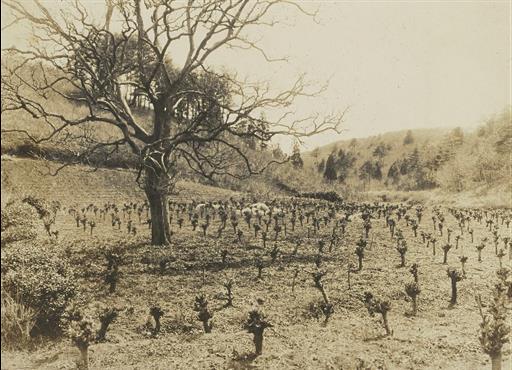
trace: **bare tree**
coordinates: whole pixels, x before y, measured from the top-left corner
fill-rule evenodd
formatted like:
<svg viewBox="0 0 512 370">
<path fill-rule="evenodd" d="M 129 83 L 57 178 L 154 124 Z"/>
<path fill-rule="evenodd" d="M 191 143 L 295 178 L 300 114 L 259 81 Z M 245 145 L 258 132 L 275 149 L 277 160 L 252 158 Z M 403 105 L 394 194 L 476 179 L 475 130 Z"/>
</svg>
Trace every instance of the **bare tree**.
<svg viewBox="0 0 512 370">
<path fill-rule="evenodd" d="M 260 173 L 271 164 L 286 161 L 269 158 L 266 162 L 252 160 L 249 147 L 243 145 L 244 140 L 256 140 L 265 144 L 278 135 L 291 135 L 300 141 L 305 137 L 331 130 L 339 132 L 344 113 L 322 116 L 315 114 L 298 118 L 290 107 L 300 97 L 313 97 L 322 92 L 325 86 L 316 90 L 300 75 L 288 88 L 275 93 L 267 83 L 252 83 L 229 74 L 216 72 L 206 62 L 221 48 L 256 49 L 267 62 L 282 60 L 270 57 L 248 34 L 247 29 L 272 26 L 277 22 L 269 13 L 278 6 L 289 6 L 301 13 L 315 17 L 296 2 L 284 0 L 201 0 L 106 0 L 104 12 L 96 11 L 100 5 L 96 2 L 94 14 L 107 14 L 104 21 L 95 20 L 84 5 L 77 0 L 60 12 L 52 12 L 39 1 L 6 0 L 3 5 L 11 11 L 15 23 L 26 22 L 33 28 L 33 43 L 25 49 L 14 47 L 2 50 L 4 55 L 15 55 L 17 62 L 2 68 L 2 114 L 11 111 L 23 111 L 50 128 L 50 135 L 39 135 L 17 128 L 1 131 L 21 133 L 37 143 L 58 138 L 71 139 L 70 129 L 111 126 L 117 134 L 108 141 L 87 133 L 79 137 L 89 145 L 75 160 L 81 161 L 99 151 L 111 148 L 113 153 L 126 145 L 140 159 L 137 180 L 147 195 L 151 211 L 152 245 L 169 244 L 171 236 L 168 213 L 168 196 L 173 192 L 178 173 L 178 163 L 185 163 L 193 172 L 208 178 L 225 175 L 241 178 Z M 45 101 L 56 97 L 81 107 L 82 116 L 66 117 L 60 112 L 50 112 Z M 171 58 L 176 45 L 187 45 L 183 63 L 176 65 Z M 137 102 L 147 108 L 147 113 L 141 117 L 136 111 Z M 21 73 L 29 65 L 32 73 Z"/>
</svg>

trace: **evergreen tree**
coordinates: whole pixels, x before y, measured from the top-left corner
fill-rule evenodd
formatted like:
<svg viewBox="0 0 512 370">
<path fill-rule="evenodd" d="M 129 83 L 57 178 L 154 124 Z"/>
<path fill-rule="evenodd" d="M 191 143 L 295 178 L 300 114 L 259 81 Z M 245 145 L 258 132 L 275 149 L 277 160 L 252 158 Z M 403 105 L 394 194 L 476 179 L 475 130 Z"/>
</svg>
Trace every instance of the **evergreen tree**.
<svg viewBox="0 0 512 370">
<path fill-rule="evenodd" d="M 372 178 L 373 167 L 371 162 L 368 160 L 363 163 L 363 164 L 359 169 L 359 178 L 362 180 L 368 180 Z"/>
<path fill-rule="evenodd" d="M 401 171 L 400 170 L 400 160 L 396 160 L 396 161 L 392 163 L 392 164 L 389 168 L 387 175 L 388 178 L 391 179 L 393 184 L 394 184 L 398 183 L 400 176 Z"/>
<path fill-rule="evenodd" d="M 319 173 L 323 173 L 325 168 L 325 159 L 322 159 L 318 165 L 317 169 Z"/>
<path fill-rule="evenodd" d="M 272 156 L 277 160 L 282 160 L 286 157 L 281 148 L 278 143 L 273 149 L 272 152 Z"/>
<path fill-rule="evenodd" d="M 354 155 L 350 152 L 339 149 L 337 159 L 335 164 L 338 175 L 338 179 L 340 182 L 344 182 L 348 176 L 351 169 L 356 159 Z"/>
<path fill-rule="evenodd" d="M 381 162 L 378 161 L 373 164 L 372 172 L 372 176 L 374 179 L 381 180 L 383 176 L 382 173 L 382 166 Z"/>
<path fill-rule="evenodd" d="M 373 154 L 374 157 L 382 158 L 387 155 L 388 150 L 386 146 L 383 142 L 380 142 L 375 148 L 372 154 Z"/>
<path fill-rule="evenodd" d="M 331 153 L 328 157 L 326 163 L 325 162 L 324 178 L 329 181 L 332 181 L 337 179 L 337 173 L 335 167 L 335 161 L 336 161 L 334 153 Z"/>
<path fill-rule="evenodd" d="M 302 169 L 304 165 L 303 159 L 302 159 L 298 142 L 295 142 L 293 147 L 293 151 L 290 160 L 292 164 L 295 169 Z"/>
<path fill-rule="evenodd" d="M 408 130 L 405 137 L 404 136 L 403 144 L 406 145 L 412 144 L 414 142 L 414 138 L 411 130 Z"/>
<path fill-rule="evenodd" d="M 440 145 L 439 150 L 439 161 L 441 165 L 452 159 L 455 155 L 457 151 L 462 145 L 464 141 L 464 136 L 463 132 L 460 127 L 457 127 L 448 134 Z"/>
<path fill-rule="evenodd" d="M 311 152 L 311 155 L 314 159 L 314 163 L 315 167 L 318 167 L 319 165 L 318 160 L 320 152 L 318 147 Z"/>
</svg>

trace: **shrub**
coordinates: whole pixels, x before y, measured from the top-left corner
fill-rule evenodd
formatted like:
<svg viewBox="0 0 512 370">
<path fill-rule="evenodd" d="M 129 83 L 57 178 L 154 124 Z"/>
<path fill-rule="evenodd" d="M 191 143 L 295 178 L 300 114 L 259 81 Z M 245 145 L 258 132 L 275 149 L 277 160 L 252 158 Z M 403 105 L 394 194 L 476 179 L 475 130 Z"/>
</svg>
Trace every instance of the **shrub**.
<svg viewBox="0 0 512 370">
<path fill-rule="evenodd" d="M 155 336 L 160 332 L 161 326 L 161 317 L 164 316 L 165 312 L 159 307 L 161 306 L 152 306 L 149 312 L 152 317 L 153 317 L 155 324 L 155 325 L 152 331 L 152 335 Z"/>
<path fill-rule="evenodd" d="M 105 273 L 104 280 L 107 285 L 108 283 L 109 289 L 108 291 L 110 295 L 111 294 L 115 292 L 117 285 L 118 281 L 119 283 L 120 274 L 118 265 L 116 263 L 112 269 L 108 269 Z"/>
<path fill-rule="evenodd" d="M 382 318 L 382 324 L 386 332 L 386 335 L 389 336 L 393 333 L 389 326 L 388 322 L 388 318 L 387 314 L 391 308 L 391 304 L 387 301 L 376 298 L 373 294 L 369 292 L 365 292 L 364 299 L 364 303 L 370 315 L 370 316 L 374 317 L 375 313 L 381 314 Z"/>
<path fill-rule="evenodd" d="M 511 270 L 508 268 L 501 268 L 496 271 L 496 274 L 499 280 L 506 288 L 506 294 L 510 302 L 512 299 L 512 283 L 511 276 L 512 278 Z"/>
<path fill-rule="evenodd" d="M 408 249 L 407 245 L 405 240 L 401 239 L 403 240 L 400 240 L 399 244 L 396 248 L 396 249 L 399 253 L 401 262 L 400 265 L 400 267 L 405 267 L 406 263 L 405 259 L 406 253 Z"/>
<path fill-rule="evenodd" d="M 47 145 L 39 145 L 31 141 L 27 141 L 8 147 L 2 146 L 2 154 L 6 154 L 16 156 L 28 158 L 42 158 L 47 160 L 65 163 L 81 163 L 97 167 L 114 168 L 136 168 L 138 164 L 137 157 L 132 154 L 128 151 L 121 149 L 117 152 L 113 153 L 107 148 L 101 148 L 95 153 L 84 158 L 80 158 L 76 155 L 76 151 L 58 145 L 52 142 Z"/>
<path fill-rule="evenodd" d="M 320 280 L 325 276 L 326 272 L 324 271 L 317 271 L 312 274 L 315 286 L 322 294 L 323 302 L 319 306 L 320 310 L 321 310 L 325 317 L 324 323 L 327 324 L 330 317 L 334 312 L 334 308 L 333 304 L 331 304 L 329 300 L 322 281 Z"/>
<path fill-rule="evenodd" d="M 257 266 L 258 271 L 257 280 L 261 280 L 262 278 L 262 274 L 264 266 L 264 265 L 263 261 L 259 258 L 256 258 L 255 263 L 256 268 Z"/>
<path fill-rule="evenodd" d="M 35 158 L 43 156 L 45 154 L 43 148 L 31 141 L 25 141 L 19 144 L 12 147 L 4 148 L 7 150 L 2 150 L 2 154 L 14 155 L 22 157 Z"/>
<path fill-rule="evenodd" d="M 450 303 L 453 307 L 457 302 L 457 282 L 461 281 L 462 279 L 462 273 L 452 268 L 448 268 L 447 270 L 447 274 L 451 281 L 451 298 Z"/>
<path fill-rule="evenodd" d="M 357 271 L 361 271 L 363 266 L 363 261 L 366 244 L 366 242 L 364 239 L 360 239 L 355 250 L 355 254 L 357 255 L 358 259 L 358 267 Z"/>
<path fill-rule="evenodd" d="M 226 288 L 227 292 L 226 299 L 227 301 L 224 307 L 232 307 L 233 305 L 233 296 L 232 292 L 234 283 L 234 280 L 233 279 L 229 279 L 223 283 L 223 286 Z"/>
<path fill-rule="evenodd" d="M 109 293 L 111 294 L 115 292 L 118 283 L 121 275 L 119 268 L 122 263 L 123 256 L 124 252 L 123 248 L 119 245 L 114 244 L 113 246 L 108 246 L 104 249 L 103 253 L 106 259 L 107 264 L 106 266 L 106 270 L 104 274 L 104 281 L 108 284 L 109 288 Z M 163 262 L 161 259 L 160 264 L 161 270 L 164 270 L 167 262 Z"/>
<path fill-rule="evenodd" d="M 416 316 L 417 312 L 417 297 L 421 291 L 417 282 L 413 282 L 415 283 L 410 283 L 406 284 L 405 289 L 406 294 L 411 298 L 412 304 L 412 309 L 411 314 L 412 316 Z"/>
<path fill-rule="evenodd" d="M 9 293 L 2 291 L 1 300 L 1 339 L 2 347 L 11 349 L 15 348 L 20 349 L 25 348 L 30 341 L 30 334 L 35 324 L 35 310 L 27 306 L 16 296 L 12 297 Z"/>
<path fill-rule="evenodd" d="M 81 359 L 78 368 L 84 370 L 89 370 L 89 357 L 88 350 L 90 345 L 93 341 L 95 337 L 95 331 L 93 326 L 93 322 L 88 318 L 83 318 L 79 321 L 73 321 L 68 332 L 71 339 L 76 346 L 79 350 L 81 354 Z"/>
<path fill-rule="evenodd" d="M 115 308 L 104 308 L 102 312 L 100 313 L 99 317 L 100 323 L 100 327 L 97 333 L 96 337 L 96 341 L 100 342 L 105 340 L 107 331 L 111 323 L 115 321 L 117 318 L 119 313 L 117 309 Z"/>
<path fill-rule="evenodd" d="M 501 370 L 501 359 L 503 346 L 509 342 L 510 327 L 507 323 L 507 312 L 505 296 L 505 288 L 502 283 L 497 283 L 493 291 L 493 295 L 491 303 L 487 313 L 483 313 L 481 297 L 478 295 L 476 299 L 482 321 L 480 325 L 480 335 L 479 339 L 483 351 L 490 356 L 492 363 L 492 369 Z"/>
<path fill-rule="evenodd" d="M 2 250 L 2 272 L 5 291 L 12 296 L 17 296 L 28 307 L 36 310 L 35 325 L 32 334 L 39 334 L 52 336 L 60 334 L 65 325 L 62 321 L 65 311 L 77 293 L 77 289 L 74 272 L 65 260 L 56 255 L 47 245 L 20 245 L 15 249 Z"/>
<path fill-rule="evenodd" d="M 459 259 L 460 263 L 461 261 L 461 266 L 462 276 L 465 277 L 466 277 L 465 265 L 468 259 L 468 257 L 466 256 L 460 256 Z"/>
<path fill-rule="evenodd" d="M 324 200 L 331 202 L 342 202 L 343 200 L 341 196 L 337 193 L 334 191 L 328 191 L 324 192 L 320 191 L 318 192 L 308 192 L 302 193 L 301 192 L 300 197 Z"/>
<path fill-rule="evenodd" d="M 274 326 L 266 319 L 264 314 L 257 310 L 253 310 L 249 312 L 249 316 L 247 320 L 243 323 L 243 328 L 253 335 L 253 342 L 255 346 L 255 355 L 262 355 L 263 341 L 263 335 L 266 328 L 270 328 Z"/>
<path fill-rule="evenodd" d="M 414 263 L 411 267 L 409 271 L 413 276 L 414 280 L 414 281 L 417 285 L 419 280 L 418 278 L 419 276 L 418 271 L 418 267 L 419 267 L 417 263 Z"/>
<path fill-rule="evenodd" d="M 204 331 L 206 333 L 210 333 L 212 329 L 213 325 L 211 321 L 213 314 L 208 306 L 208 301 L 204 295 L 200 295 L 195 298 L 194 309 L 197 313 L 197 319 L 202 322 Z"/>
<path fill-rule="evenodd" d="M 47 217 L 52 217 L 50 216 L 55 215 L 60 206 L 58 202 L 49 203 L 43 199 L 31 195 L 23 198 L 22 202 L 27 204 L 33 207 L 36 211 L 40 219 Z"/>
<path fill-rule="evenodd" d="M 451 244 L 446 244 L 442 247 L 443 251 L 443 264 L 447 264 L 448 253 L 452 246 Z"/>
<path fill-rule="evenodd" d="M 1 210 L 1 245 L 2 247 L 8 244 L 19 241 L 36 239 L 36 230 L 35 232 L 38 217 L 34 209 L 29 205 L 17 200 L 5 204 L 7 205 Z"/>
</svg>

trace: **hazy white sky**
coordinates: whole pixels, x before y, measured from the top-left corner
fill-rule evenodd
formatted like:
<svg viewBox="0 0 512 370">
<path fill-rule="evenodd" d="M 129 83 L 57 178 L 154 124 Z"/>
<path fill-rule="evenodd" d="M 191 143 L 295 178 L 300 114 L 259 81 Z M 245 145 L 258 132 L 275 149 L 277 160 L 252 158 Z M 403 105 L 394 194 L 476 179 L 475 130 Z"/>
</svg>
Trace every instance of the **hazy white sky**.
<svg viewBox="0 0 512 370">
<path fill-rule="evenodd" d="M 264 65 L 242 64 L 249 72 L 267 74 L 279 80 L 294 73 L 307 72 L 313 79 L 324 80 L 332 76 L 329 89 L 325 94 L 325 99 L 319 99 L 312 109 L 329 111 L 350 106 L 345 125 L 347 131 L 338 138 L 331 134 L 322 135 L 308 141 L 308 148 L 345 137 L 356 137 L 409 128 L 449 126 L 474 126 L 488 116 L 502 111 L 511 101 L 511 2 L 471 1 L 417 1 L 353 2 L 331 1 L 320 3 L 319 26 L 304 17 L 296 18 L 294 26 L 284 27 L 270 35 L 264 34 L 264 43 L 271 49 L 291 57 L 289 64 L 280 67 Z"/>
<path fill-rule="evenodd" d="M 291 83 L 298 74 L 306 72 L 309 79 L 321 83 L 330 79 L 329 87 L 322 98 L 300 105 L 296 114 L 305 114 L 311 111 L 330 112 L 350 107 L 345 119 L 346 132 L 339 136 L 328 134 L 318 136 L 307 141 L 306 149 L 344 138 L 357 137 L 410 128 L 450 126 L 474 126 L 490 115 L 501 112 L 506 106 L 512 104 L 511 89 L 511 35 L 512 1 L 444 1 L 299 1 L 308 9 L 319 7 L 318 24 L 288 7 L 275 16 L 286 21 L 288 25 L 280 25 L 264 30 L 258 30 L 257 38 L 261 38 L 260 45 L 272 56 L 289 56 L 289 63 L 269 64 L 251 52 L 223 50 L 212 62 L 256 79 L 269 80 L 279 87 Z M 2 33 L 2 44 L 7 46 L 21 34 L 19 29 L 11 28 Z M 97 1 L 84 1 L 90 7 Z M 2 24 L 7 20 L 2 14 Z M 66 3 L 55 0 L 56 4 Z"/>
</svg>

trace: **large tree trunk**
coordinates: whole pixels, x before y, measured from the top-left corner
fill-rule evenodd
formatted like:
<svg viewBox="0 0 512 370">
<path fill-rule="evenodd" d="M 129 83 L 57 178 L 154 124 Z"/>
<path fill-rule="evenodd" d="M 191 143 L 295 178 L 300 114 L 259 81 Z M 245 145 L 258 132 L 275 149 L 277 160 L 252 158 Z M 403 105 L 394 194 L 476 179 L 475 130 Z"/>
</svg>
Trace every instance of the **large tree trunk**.
<svg viewBox="0 0 512 370">
<path fill-rule="evenodd" d="M 145 192 L 150 206 L 151 228 L 151 245 L 166 245 L 170 244 L 170 239 L 171 235 L 169 222 L 168 207 L 168 197 L 167 190 L 162 185 L 161 178 L 151 170 L 148 170 L 146 174 L 146 181 Z"/>
</svg>

